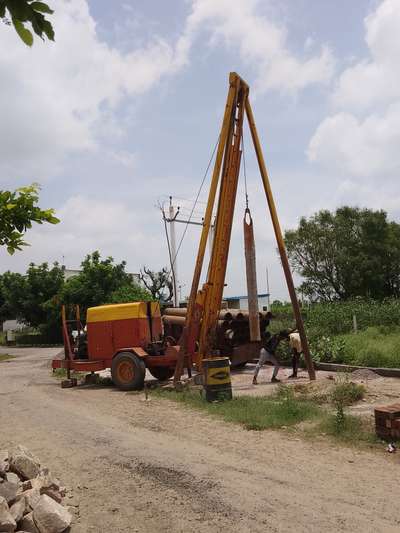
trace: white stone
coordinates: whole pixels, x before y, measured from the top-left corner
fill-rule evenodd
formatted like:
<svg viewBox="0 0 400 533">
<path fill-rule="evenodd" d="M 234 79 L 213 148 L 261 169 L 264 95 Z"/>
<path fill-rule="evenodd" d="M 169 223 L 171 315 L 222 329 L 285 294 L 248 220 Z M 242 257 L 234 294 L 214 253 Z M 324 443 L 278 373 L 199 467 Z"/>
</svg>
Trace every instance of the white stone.
<svg viewBox="0 0 400 533">
<path fill-rule="evenodd" d="M 0 485 L 0 496 L 2 497 L 6 500 L 8 504 L 12 503 L 15 499 L 17 495 L 19 488 L 20 487 L 16 484 L 8 481 L 3 481 Z"/>
<path fill-rule="evenodd" d="M 57 491 L 61 490 L 60 489 L 60 483 L 58 479 L 52 477 L 48 469 L 42 469 L 37 477 L 31 480 L 32 487 L 40 490 L 45 489 L 49 489 Z"/>
<path fill-rule="evenodd" d="M 31 509 L 29 510 L 34 510 L 40 499 L 40 493 L 39 489 L 35 488 L 32 488 L 22 493 L 26 501 L 27 506 Z"/>
<path fill-rule="evenodd" d="M 17 525 L 10 512 L 8 505 L 6 501 L 3 497 L 0 497 L 0 532 L 14 532 L 17 526 Z"/>
<path fill-rule="evenodd" d="M 26 532 L 27 533 L 39 533 L 39 532 L 38 528 L 37 528 L 33 518 L 33 513 L 31 512 L 25 516 L 19 525 L 22 531 Z"/>
<path fill-rule="evenodd" d="M 34 478 L 39 474 L 40 468 L 40 464 L 39 460 L 24 447 L 19 445 L 16 450 L 12 454 L 10 464 L 10 469 L 15 472 L 20 476 L 25 479 L 30 479 Z"/>
<path fill-rule="evenodd" d="M 9 462 L 9 454 L 8 450 L 0 450 L 0 462 Z"/>
<path fill-rule="evenodd" d="M 10 482 L 18 485 L 20 484 L 20 480 L 17 474 L 16 474 L 12 472 L 7 472 L 6 475 L 6 480 Z"/>
<path fill-rule="evenodd" d="M 70 526 L 72 519 L 71 514 L 62 506 L 48 496 L 44 494 L 40 498 L 39 502 L 36 506 L 33 513 L 34 520 L 38 528 L 40 533 L 61 533 Z"/>
<path fill-rule="evenodd" d="M 9 469 L 9 455 L 7 450 L 0 450 L 0 478 L 4 478 L 6 475 L 6 473 Z"/>
<path fill-rule="evenodd" d="M 10 507 L 10 513 L 17 524 L 21 519 L 22 519 L 26 511 L 26 502 L 25 498 L 21 498 L 15 503 Z"/>
</svg>

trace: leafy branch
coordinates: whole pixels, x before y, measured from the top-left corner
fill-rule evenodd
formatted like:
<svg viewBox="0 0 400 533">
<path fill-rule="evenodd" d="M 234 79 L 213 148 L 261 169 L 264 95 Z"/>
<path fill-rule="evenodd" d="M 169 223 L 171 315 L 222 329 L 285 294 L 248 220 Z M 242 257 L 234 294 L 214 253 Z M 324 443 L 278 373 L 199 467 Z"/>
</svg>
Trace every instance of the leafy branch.
<svg viewBox="0 0 400 533">
<path fill-rule="evenodd" d="M 34 33 L 44 40 L 45 35 L 49 40 L 54 41 L 54 31 L 52 25 L 45 15 L 55 13 L 45 2 L 29 0 L 0 0 L 0 18 L 8 25 L 11 21 L 16 31 L 23 42 L 28 46 L 32 46 L 33 42 L 33 35 L 31 30 L 25 24 L 30 24 Z"/>
</svg>

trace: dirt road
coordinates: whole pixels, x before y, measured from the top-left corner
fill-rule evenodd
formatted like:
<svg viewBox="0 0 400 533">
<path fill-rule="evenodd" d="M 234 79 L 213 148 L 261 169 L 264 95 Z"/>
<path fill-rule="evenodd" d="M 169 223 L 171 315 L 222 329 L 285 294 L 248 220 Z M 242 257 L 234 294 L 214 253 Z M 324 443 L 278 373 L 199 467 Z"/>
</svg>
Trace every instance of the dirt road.
<svg viewBox="0 0 400 533">
<path fill-rule="evenodd" d="M 49 361 L 56 350 L 21 349 L 1 350 L 18 355 L 16 359 L 0 363 L 0 449 L 20 443 L 30 448 L 70 488 L 79 502 L 80 516 L 72 528 L 73 533 L 96 532 L 234 532 L 338 532 L 400 532 L 400 518 L 397 510 L 400 457 L 333 447 L 330 443 L 311 443 L 289 438 L 278 432 L 250 432 L 184 409 L 168 401 L 152 399 L 146 402 L 143 394 L 125 393 L 109 388 L 81 387 L 63 390 L 50 374 Z"/>
</svg>

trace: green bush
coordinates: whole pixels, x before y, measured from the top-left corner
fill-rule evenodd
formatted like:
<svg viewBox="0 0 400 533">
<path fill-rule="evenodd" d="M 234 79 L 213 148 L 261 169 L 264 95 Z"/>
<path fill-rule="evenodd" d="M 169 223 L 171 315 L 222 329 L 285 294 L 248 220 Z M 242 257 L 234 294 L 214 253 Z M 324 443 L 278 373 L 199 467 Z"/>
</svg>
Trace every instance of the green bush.
<svg viewBox="0 0 400 533">
<path fill-rule="evenodd" d="M 26 333 L 16 334 L 16 346 L 30 345 L 35 346 L 55 344 L 59 344 L 58 340 L 49 334 L 43 333 L 37 332 L 39 333 Z"/>
<path fill-rule="evenodd" d="M 358 299 L 325 303 L 317 303 L 302 307 L 302 314 L 308 336 L 311 354 L 316 361 L 349 364 L 362 366 L 391 367 L 400 368 L 400 299 L 391 298 L 381 301 Z M 270 330 L 274 332 L 294 326 L 293 310 L 290 305 L 281 305 L 271 309 L 275 317 L 271 322 Z M 290 361 L 290 353 L 283 342 L 278 352 L 279 359 L 284 363 Z M 356 335 L 353 331 L 353 315 L 356 316 L 358 331 Z"/>
<path fill-rule="evenodd" d="M 400 368 L 400 328 L 395 328 L 391 327 L 388 333 L 381 327 L 368 327 L 365 331 L 361 331 L 356 334 L 341 335 L 340 339 L 345 345 L 343 361 L 344 363 L 362 366 Z"/>
<path fill-rule="evenodd" d="M 359 330 L 363 330 L 369 327 L 377 327 L 390 328 L 394 326 L 400 326 L 400 299 L 391 298 L 382 301 L 359 299 L 326 303 L 315 303 L 307 306 L 303 306 L 301 312 L 310 338 L 318 338 L 322 336 L 331 336 L 349 333 L 353 331 L 353 315 L 357 316 L 356 317 Z M 290 304 L 282 306 L 272 307 L 272 312 L 276 318 L 271 323 L 271 329 L 291 327 L 294 323 L 293 311 Z"/>
<path fill-rule="evenodd" d="M 351 381 L 349 375 L 345 373 L 344 377 L 339 375 L 339 380 L 335 385 L 331 394 L 332 403 L 336 406 L 340 404 L 342 406 L 347 406 L 359 401 L 364 397 L 366 390 L 362 384 L 358 384 Z"/>
<path fill-rule="evenodd" d="M 344 359 L 345 349 L 346 345 L 344 340 L 337 337 L 333 337 L 324 336 L 312 339 L 310 343 L 310 349 L 312 356 L 314 360 L 320 362 L 343 363 Z"/>
</svg>

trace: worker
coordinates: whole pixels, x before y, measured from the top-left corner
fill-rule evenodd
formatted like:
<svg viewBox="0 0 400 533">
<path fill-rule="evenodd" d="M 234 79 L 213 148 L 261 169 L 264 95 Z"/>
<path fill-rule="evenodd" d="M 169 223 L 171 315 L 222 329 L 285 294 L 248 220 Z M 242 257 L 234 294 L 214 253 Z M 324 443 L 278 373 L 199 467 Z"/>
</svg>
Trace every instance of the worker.
<svg viewBox="0 0 400 533">
<path fill-rule="evenodd" d="M 260 356 L 254 372 L 253 381 L 253 385 L 258 385 L 257 377 L 261 367 L 267 362 L 271 362 L 274 366 L 274 368 L 271 380 L 272 383 L 280 382 L 277 376 L 280 366 L 278 359 L 276 357 L 276 350 L 279 344 L 283 340 L 288 340 L 289 336 L 288 332 L 285 330 L 283 330 L 278 333 L 272 336 L 271 336 L 269 332 L 266 332 L 263 342 L 264 346 L 260 349 Z"/>
<path fill-rule="evenodd" d="M 289 335 L 289 345 L 291 349 L 292 355 L 292 365 L 293 373 L 287 378 L 292 379 L 297 378 L 297 374 L 300 357 L 302 353 L 302 348 L 301 339 L 299 334 L 297 330 L 293 330 Z"/>
</svg>

